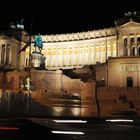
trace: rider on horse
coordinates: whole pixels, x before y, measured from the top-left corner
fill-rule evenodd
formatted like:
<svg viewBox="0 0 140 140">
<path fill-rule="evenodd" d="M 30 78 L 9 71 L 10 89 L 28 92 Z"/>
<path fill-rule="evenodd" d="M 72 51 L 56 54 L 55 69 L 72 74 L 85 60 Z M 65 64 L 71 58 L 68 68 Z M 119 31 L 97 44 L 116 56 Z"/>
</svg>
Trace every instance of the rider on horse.
<svg viewBox="0 0 140 140">
<path fill-rule="evenodd" d="M 34 42 L 35 50 L 36 52 L 36 47 L 38 47 L 38 48 L 40 52 L 40 54 L 43 48 L 43 41 L 40 34 L 39 35 L 35 35 L 34 38 Z"/>
</svg>

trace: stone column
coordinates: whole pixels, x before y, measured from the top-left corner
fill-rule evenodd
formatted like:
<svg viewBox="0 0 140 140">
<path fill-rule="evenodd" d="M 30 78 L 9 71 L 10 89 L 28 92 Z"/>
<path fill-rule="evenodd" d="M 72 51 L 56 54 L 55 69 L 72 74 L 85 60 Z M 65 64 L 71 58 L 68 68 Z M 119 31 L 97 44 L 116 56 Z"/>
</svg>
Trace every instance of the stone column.
<svg viewBox="0 0 140 140">
<path fill-rule="evenodd" d="M 85 51 L 84 56 L 85 60 L 84 58 L 85 63 L 84 64 L 88 65 L 89 64 L 88 59 L 89 58 L 88 55 L 88 46 L 86 44 L 85 49 L 84 53 Z"/>
<path fill-rule="evenodd" d="M 58 61 L 57 56 L 57 46 L 54 50 L 54 67 L 57 67 L 57 59 Z"/>
<path fill-rule="evenodd" d="M 101 49 L 101 63 L 103 63 L 103 52 L 104 54 L 103 50 L 103 46 L 102 45 L 100 51 Z"/>
<path fill-rule="evenodd" d="M 96 44 L 94 47 L 94 62 L 96 65 Z"/>
<path fill-rule="evenodd" d="M 55 56 L 56 60 L 55 63 L 55 67 L 58 67 L 58 59 L 59 61 L 58 54 L 58 47 L 56 47 L 56 52 Z"/>
<path fill-rule="evenodd" d="M 127 56 L 130 56 L 130 38 L 128 34 L 127 39 Z"/>
<path fill-rule="evenodd" d="M 68 51 L 68 47 L 66 50 L 66 66 L 68 66 L 68 54 L 69 56 Z"/>
<path fill-rule="evenodd" d="M 138 55 L 138 50 L 137 41 L 137 37 L 135 33 L 134 40 L 135 51 L 135 55 Z"/>
<path fill-rule="evenodd" d="M 111 58 L 113 55 L 113 43 L 111 43 Z"/>
<path fill-rule="evenodd" d="M 4 61 L 4 65 L 6 61 L 6 54 L 7 56 L 6 52 L 7 46 L 5 44 L 5 48 L 4 52 L 5 50 Z M 18 61 L 17 59 L 16 61 Z"/>
<path fill-rule="evenodd" d="M 63 52 L 63 48 L 61 46 L 61 67 L 63 67 L 63 59 L 64 61 Z"/>
<path fill-rule="evenodd" d="M 11 63 L 12 59 L 11 61 L 12 57 L 12 48 L 13 47 L 9 46 L 10 51 L 9 52 L 9 64 L 11 64 Z M 23 61 L 19 63 L 23 66 L 24 66 L 24 60 L 26 59 L 24 59 L 20 61 Z M 21 58 L 24 58 L 24 56 L 22 52 L 21 54 Z M 1 54 L 1 53 L 0 52 L 0 54 Z"/>
<path fill-rule="evenodd" d="M 91 64 L 90 59 L 90 58 L 91 50 L 90 52 L 91 48 L 89 44 L 88 46 L 88 64 L 90 65 Z"/>
<path fill-rule="evenodd" d="M 101 58 L 101 54 L 102 56 L 101 52 L 101 48 L 102 50 L 101 45 L 100 43 L 99 48 L 100 52 L 99 53 L 99 61 L 100 63 L 102 59 Z"/>
<path fill-rule="evenodd" d="M 75 58 L 74 63 L 74 65 L 78 66 L 77 65 L 77 57 L 76 53 L 77 51 L 77 47 L 75 46 L 73 50 L 74 60 Z"/>
<path fill-rule="evenodd" d="M 0 66 L 1 64 L 1 58 L 2 48 L 0 46 Z"/>
<path fill-rule="evenodd" d="M 83 48 L 82 53 L 82 65 L 86 64 L 85 63 L 85 49 L 84 51 L 85 47 L 84 45 L 83 47 L 82 50 Z"/>
<path fill-rule="evenodd" d="M 73 46 L 71 51 L 72 51 L 70 58 L 71 58 L 72 58 L 71 61 L 71 66 L 75 65 L 74 64 L 74 60 L 73 59 L 75 58 L 74 55 L 74 48 Z M 71 56 L 72 56 L 73 57 L 71 57 Z"/>
<path fill-rule="evenodd" d="M 53 66 L 52 65 L 52 48 L 50 48 L 50 60 L 49 67 Z"/>
</svg>

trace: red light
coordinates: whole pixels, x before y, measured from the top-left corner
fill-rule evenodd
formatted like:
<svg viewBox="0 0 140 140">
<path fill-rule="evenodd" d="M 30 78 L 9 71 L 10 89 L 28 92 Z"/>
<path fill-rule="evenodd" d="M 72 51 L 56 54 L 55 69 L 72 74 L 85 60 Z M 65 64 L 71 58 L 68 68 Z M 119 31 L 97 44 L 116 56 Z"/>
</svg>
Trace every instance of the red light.
<svg viewBox="0 0 140 140">
<path fill-rule="evenodd" d="M 0 127 L 0 130 L 19 130 L 19 128 L 17 127 Z"/>
</svg>

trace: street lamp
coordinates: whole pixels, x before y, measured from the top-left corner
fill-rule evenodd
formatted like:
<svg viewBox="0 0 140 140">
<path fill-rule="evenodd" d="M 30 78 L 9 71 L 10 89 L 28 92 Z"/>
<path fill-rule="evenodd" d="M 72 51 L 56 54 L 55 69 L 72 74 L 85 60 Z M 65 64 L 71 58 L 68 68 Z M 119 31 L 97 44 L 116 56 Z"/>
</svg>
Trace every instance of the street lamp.
<svg viewBox="0 0 140 140">
<path fill-rule="evenodd" d="M 35 35 L 33 39 L 35 50 L 36 51 L 31 52 L 32 44 L 32 33 L 33 21 L 31 21 L 30 28 L 30 33 L 29 40 L 28 40 L 25 45 L 19 52 L 20 54 L 23 50 L 24 52 L 29 45 L 29 58 L 28 71 L 28 75 L 26 79 L 27 85 L 26 84 L 28 94 L 27 109 L 29 111 L 27 111 L 30 115 L 31 111 L 31 68 L 39 68 L 43 69 L 41 68 L 45 67 L 45 58 L 43 54 L 41 52 L 43 48 L 43 43 L 42 38 L 40 34 L 39 35 Z M 11 24 L 12 28 L 13 27 L 12 25 L 14 24 Z M 38 51 L 37 49 L 38 46 Z"/>
<path fill-rule="evenodd" d="M 32 35 L 32 31 L 33 21 L 31 21 L 30 28 L 30 33 L 29 44 L 30 42 L 29 47 L 29 59 L 28 72 L 28 111 L 30 115 L 31 109 L 31 84 L 30 86 L 31 82 L 31 45 Z"/>
</svg>

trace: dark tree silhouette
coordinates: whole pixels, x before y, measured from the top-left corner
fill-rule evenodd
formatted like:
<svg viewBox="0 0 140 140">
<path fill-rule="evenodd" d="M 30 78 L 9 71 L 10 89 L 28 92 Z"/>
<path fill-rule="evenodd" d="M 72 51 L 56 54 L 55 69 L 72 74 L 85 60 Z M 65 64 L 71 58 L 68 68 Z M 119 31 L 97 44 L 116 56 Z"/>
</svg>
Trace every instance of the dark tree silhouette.
<svg viewBox="0 0 140 140">
<path fill-rule="evenodd" d="M 99 86 L 96 78 L 96 65 L 92 65 L 94 66 L 89 66 L 89 68 L 92 74 L 92 77 L 91 77 L 95 82 L 95 98 L 97 109 L 97 113 L 99 118 L 100 116 L 100 108 L 98 96 L 98 90 Z"/>
</svg>

